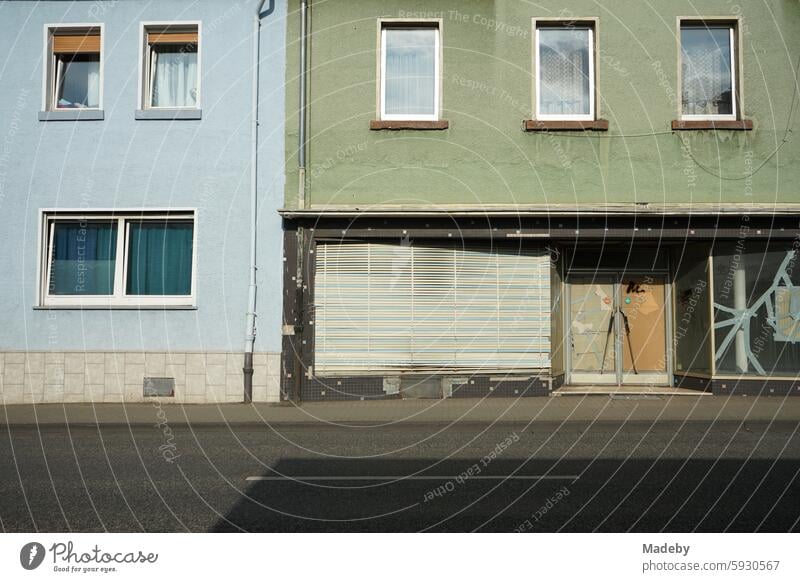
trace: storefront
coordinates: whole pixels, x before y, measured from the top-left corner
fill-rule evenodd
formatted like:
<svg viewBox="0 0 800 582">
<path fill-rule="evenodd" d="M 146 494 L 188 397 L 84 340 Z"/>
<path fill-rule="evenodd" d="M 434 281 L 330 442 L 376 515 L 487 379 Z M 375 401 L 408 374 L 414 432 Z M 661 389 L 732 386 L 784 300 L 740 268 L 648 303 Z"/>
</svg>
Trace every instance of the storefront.
<svg viewBox="0 0 800 582">
<path fill-rule="evenodd" d="M 286 213 L 285 242 L 283 397 L 298 400 L 472 397 L 550 395 L 564 385 L 678 387 L 724 394 L 800 394 L 800 276 L 794 269 L 799 230 L 790 217 L 568 216 L 388 216 Z"/>
<path fill-rule="evenodd" d="M 707 388 L 721 394 L 735 393 L 800 394 L 800 252 L 800 239 L 780 237 L 764 240 L 746 228 L 739 239 L 716 241 L 712 244 L 699 245 L 686 253 L 676 275 L 675 328 L 676 380 L 703 379 Z"/>
</svg>

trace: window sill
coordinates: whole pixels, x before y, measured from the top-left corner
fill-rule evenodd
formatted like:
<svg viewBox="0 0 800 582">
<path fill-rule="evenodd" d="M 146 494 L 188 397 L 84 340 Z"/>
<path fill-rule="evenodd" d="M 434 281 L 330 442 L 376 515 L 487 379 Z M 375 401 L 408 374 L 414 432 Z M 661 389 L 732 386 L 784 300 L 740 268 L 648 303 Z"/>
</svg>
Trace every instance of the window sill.
<svg viewBox="0 0 800 582">
<path fill-rule="evenodd" d="M 672 120 L 672 130 L 676 131 L 709 130 L 722 130 L 745 131 L 750 131 L 754 128 L 752 120 Z"/>
<path fill-rule="evenodd" d="M 524 125 L 525 131 L 532 132 L 565 131 L 608 131 L 609 127 L 609 121 L 601 119 L 585 121 L 563 120 L 537 120 L 525 120 Z"/>
<path fill-rule="evenodd" d="M 95 121 L 104 120 L 104 110 L 91 109 L 71 109 L 67 110 L 41 111 L 38 114 L 39 121 Z"/>
<path fill-rule="evenodd" d="M 136 110 L 135 115 L 135 120 L 198 120 L 202 118 L 202 109 L 183 109 L 177 108 L 175 109 L 144 109 Z"/>
<path fill-rule="evenodd" d="M 446 120 L 432 121 L 396 120 L 392 121 L 378 120 L 374 120 L 370 122 L 370 130 L 374 131 L 387 130 L 444 130 L 449 129 L 449 121 Z"/>
<path fill-rule="evenodd" d="M 109 310 L 122 311 L 126 310 L 131 311 L 193 311 L 198 309 L 196 305 L 187 305 L 183 306 L 177 305 L 142 305 L 138 306 L 132 305 L 41 305 L 32 307 L 35 311 L 64 310 L 99 311 L 105 311 Z"/>
</svg>

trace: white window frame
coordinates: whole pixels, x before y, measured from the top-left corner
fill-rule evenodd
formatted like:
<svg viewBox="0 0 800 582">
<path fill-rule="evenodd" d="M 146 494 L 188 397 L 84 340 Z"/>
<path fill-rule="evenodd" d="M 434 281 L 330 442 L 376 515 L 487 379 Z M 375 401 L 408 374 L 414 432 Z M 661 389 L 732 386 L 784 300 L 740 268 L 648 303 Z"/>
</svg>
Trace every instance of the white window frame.
<svg viewBox="0 0 800 582">
<path fill-rule="evenodd" d="M 382 121 L 439 121 L 441 113 L 442 79 L 441 73 L 442 69 L 442 19 L 399 20 L 391 19 L 379 19 L 378 23 L 379 45 L 379 67 L 378 71 L 379 83 L 379 115 Z M 391 29 L 424 29 L 435 29 L 435 69 L 434 92 L 434 114 L 430 115 L 415 114 L 410 115 L 386 114 L 385 100 L 386 96 L 386 30 Z"/>
<path fill-rule="evenodd" d="M 137 109 L 142 110 L 185 110 L 192 111 L 201 109 L 202 85 L 202 47 L 203 43 L 202 34 L 202 20 L 189 20 L 187 21 L 140 21 L 139 42 L 139 57 L 138 94 Z M 169 27 L 196 27 L 198 36 L 197 55 L 197 97 L 195 106 L 173 107 L 155 107 L 151 105 L 152 98 L 151 89 L 152 81 L 151 52 L 147 39 L 148 29 L 168 28 Z"/>
<path fill-rule="evenodd" d="M 739 120 L 738 77 L 739 66 L 738 57 L 739 52 L 736 47 L 738 23 L 728 18 L 723 19 L 715 18 L 679 18 L 677 39 L 678 45 L 678 74 L 680 91 L 678 100 L 679 118 L 686 121 L 704 121 Z M 716 114 L 708 115 L 684 114 L 682 98 L 683 94 L 683 60 L 682 33 L 684 28 L 704 28 L 729 28 L 731 75 L 732 107 L 732 114 Z"/>
<path fill-rule="evenodd" d="M 42 111 L 103 111 L 104 85 L 105 39 L 105 29 L 103 23 L 49 23 L 44 25 L 43 56 L 42 89 Z M 56 58 L 52 50 L 52 38 L 59 31 L 78 31 L 98 28 L 100 34 L 99 91 L 98 108 L 63 108 L 57 106 L 57 90 L 58 84 Z"/>
<path fill-rule="evenodd" d="M 197 234 L 197 215 L 194 209 L 180 210 L 128 211 L 101 210 L 89 212 L 85 211 L 45 209 L 41 211 L 39 278 L 39 307 L 79 308 L 90 307 L 107 308 L 172 307 L 196 307 Z M 191 221 L 193 229 L 192 244 L 192 260 L 191 293 L 183 296 L 169 295 L 127 295 L 127 270 L 130 223 L 148 221 L 162 222 L 170 220 L 185 222 Z M 48 290 L 51 277 L 54 225 L 59 222 L 77 222 L 117 222 L 117 245 L 115 259 L 114 290 L 112 295 L 51 295 Z"/>
<path fill-rule="evenodd" d="M 596 77 L 596 56 L 597 52 L 596 39 L 597 22 L 593 19 L 576 19 L 577 24 L 571 26 L 571 21 L 540 19 L 533 21 L 534 31 L 534 57 L 536 73 L 535 78 L 534 105 L 535 119 L 545 121 L 594 121 L 596 117 L 596 102 L 597 98 Z M 541 28 L 557 28 L 589 31 L 590 56 L 589 63 L 589 88 L 590 106 L 588 114 L 561 115 L 557 114 L 542 114 L 540 107 L 541 81 L 540 44 L 540 37 L 539 33 Z"/>
</svg>

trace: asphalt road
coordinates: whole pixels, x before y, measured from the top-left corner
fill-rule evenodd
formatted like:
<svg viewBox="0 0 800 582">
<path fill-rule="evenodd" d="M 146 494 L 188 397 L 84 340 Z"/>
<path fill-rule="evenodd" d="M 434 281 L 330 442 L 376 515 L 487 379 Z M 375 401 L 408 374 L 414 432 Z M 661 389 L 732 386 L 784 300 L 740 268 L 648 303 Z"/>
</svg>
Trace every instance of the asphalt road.
<svg viewBox="0 0 800 582">
<path fill-rule="evenodd" d="M 800 439 L 798 423 L 749 424 L 729 423 L 524 424 L 392 425 L 374 428 L 303 425 L 257 426 L 142 426 L 0 427 L 0 525 L 3 531 L 642 531 L 800 531 Z"/>
</svg>

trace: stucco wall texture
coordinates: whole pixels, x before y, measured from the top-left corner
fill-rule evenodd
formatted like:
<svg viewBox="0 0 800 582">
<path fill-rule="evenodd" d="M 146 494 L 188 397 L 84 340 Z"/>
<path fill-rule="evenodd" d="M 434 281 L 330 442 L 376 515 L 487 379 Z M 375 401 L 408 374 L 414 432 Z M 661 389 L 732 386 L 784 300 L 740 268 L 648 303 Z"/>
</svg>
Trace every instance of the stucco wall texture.
<svg viewBox="0 0 800 582">
<path fill-rule="evenodd" d="M 0 274 L 0 351 L 202 351 L 242 352 L 244 345 L 249 259 L 249 193 L 253 23 L 257 2 L 217 0 L 32 1 L 0 1 Z M 36 310 L 38 223 L 41 208 L 80 209 L 135 209 L 194 208 L 197 213 L 197 310 Z M 276 210 L 282 203 L 286 3 L 277 0 L 274 11 L 263 19 L 261 77 L 259 285 L 260 289 L 257 352 L 280 352 L 280 339 L 281 227 Z M 136 120 L 140 21 L 202 20 L 202 120 L 168 121 Z M 43 36 L 45 24 L 105 23 L 104 121 L 37 121 L 42 105 Z"/>
<path fill-rule="evenodd" d="M 798 103 L 790 126 L 789 119 L 800 49 L 800 4 L 795 0 L 762 0 L 756 1 L 704 0 L 657 2 L 627 0 L 599 3 L 589 0 L 527 2 L 518 0 L 384 0 L 312 0 L 307 201 L 312 207 L 381 205 L 472 205 L 647 203 L 775 203 L 800 201 L 800 142 L 793 138 L 780 147 L 789 129 L 798 127 Z M 522 121 L 532 117 L 532 21 L 532 17 L 597 18 L 599 115 L 611 123 L 608 133 L 539 134 L 523 132 Z M 739 79 L 744 117 L 754 122 L 754 132 L 710 131 L 670 133 L 671 121 L 678 118 L 678 17 L 741 17 L 743 79 Z M 442 117 L 451 123 L 447 131 L 369 131 L 369 120 L 377 118 L 377 18 L 441 18 L 443 51 Z M 297 207 L 297 140 L 298 0 L 289 0 L 287 82 L 287 207 Z"/>
</svg>

